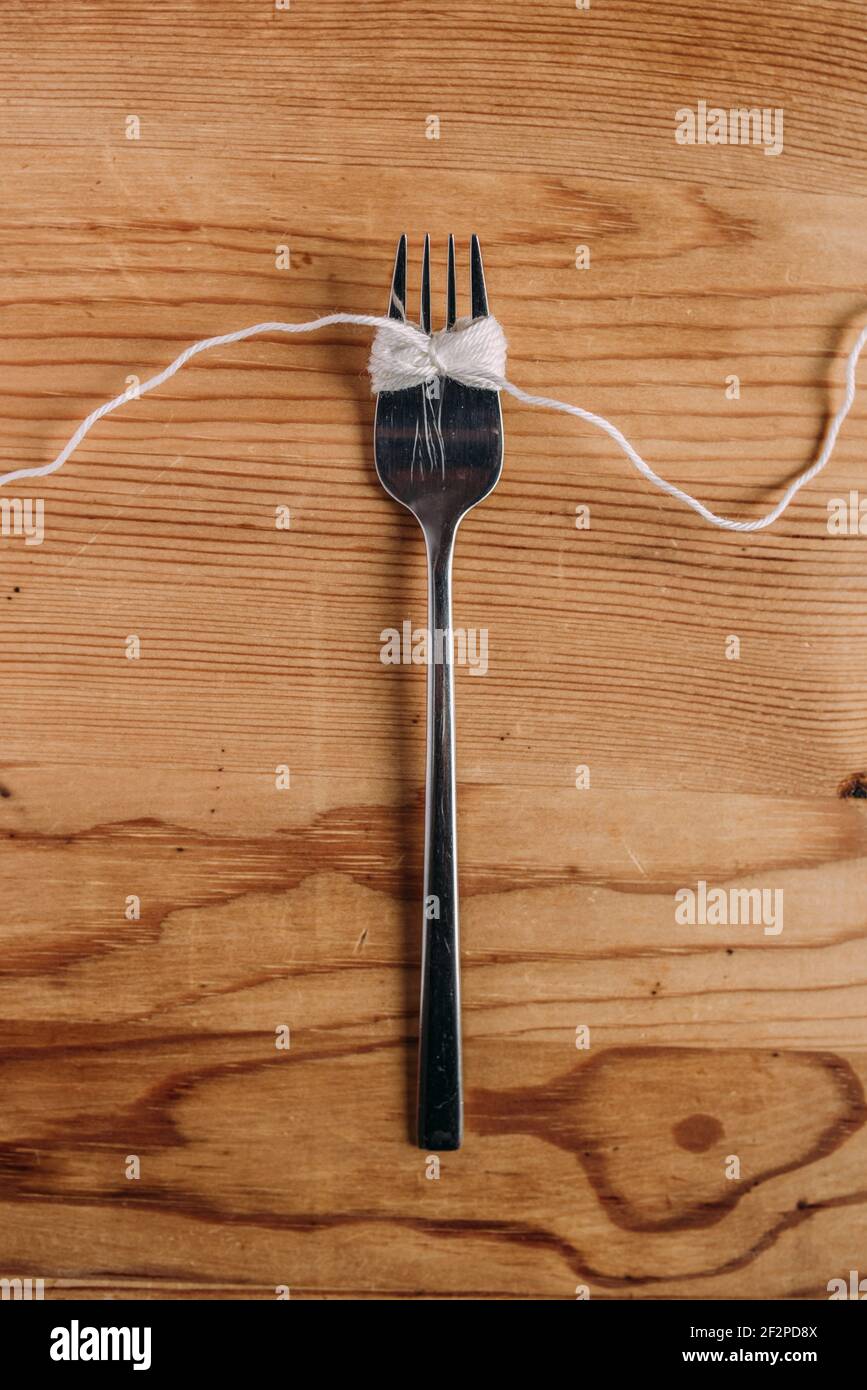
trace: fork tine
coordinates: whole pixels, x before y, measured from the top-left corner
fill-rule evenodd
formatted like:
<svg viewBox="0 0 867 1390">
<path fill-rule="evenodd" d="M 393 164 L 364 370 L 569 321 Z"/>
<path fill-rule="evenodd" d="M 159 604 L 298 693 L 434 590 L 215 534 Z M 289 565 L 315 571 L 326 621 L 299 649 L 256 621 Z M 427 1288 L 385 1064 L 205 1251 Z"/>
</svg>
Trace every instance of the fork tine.
<svg viewBox="0 0 867 1390">
<path fill-rule="evenodd" d="M 399 239 L 396 252 L 388 311 L 388 316 L 393 319 L 404 321 L 406 306 L 406 277 L 407 237 L 404 233 Z"/>
<path fill-rule="evenodd" d="M 455 272 L 455 249 L 454 236 L 450 234 L 448 242 L 447 302 L 446 329 L 452 329 L 456 321 L 456 295 Z"/>
<path fill-rule="evenodd" d="M 423 332 L 431 333 L 431 307 L 430 284 L 430 237 L 426 234 L 424 243 L 421 296 L 421 325 Z"/>
<path fill-rule="evenodd" d="M 474 234 L 471 241 L 471 291 L 472 317 L 487 316 L 489 312 L 488 307 L 484 274 L 480 246 L 478 236 Z"/>
</svg>

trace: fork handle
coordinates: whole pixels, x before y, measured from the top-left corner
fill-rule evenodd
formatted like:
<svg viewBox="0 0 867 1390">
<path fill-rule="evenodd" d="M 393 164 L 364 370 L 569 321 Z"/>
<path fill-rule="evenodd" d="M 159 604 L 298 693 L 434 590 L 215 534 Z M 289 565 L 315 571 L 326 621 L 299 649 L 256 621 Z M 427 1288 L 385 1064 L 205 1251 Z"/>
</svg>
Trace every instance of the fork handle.
<svg viewBox="0 0 867 1390">
<path fill-rule="evenodd" d="M 418 1076 L 418 1145 L 426 1150 L 456 1150 L 461 1144 L 463 1114 L 460 1009 L 460 979 L 455 794 L 455 760 L 451 582 L 454 529 L 426 534 L 429 579 L 425 862 Z"/>
</svg>

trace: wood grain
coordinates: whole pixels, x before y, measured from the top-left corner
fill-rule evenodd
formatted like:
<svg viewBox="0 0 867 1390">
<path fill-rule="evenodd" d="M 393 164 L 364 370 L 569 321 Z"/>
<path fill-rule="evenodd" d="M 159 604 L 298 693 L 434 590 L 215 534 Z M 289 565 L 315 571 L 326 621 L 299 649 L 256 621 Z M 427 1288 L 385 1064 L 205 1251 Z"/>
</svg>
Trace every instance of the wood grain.
<svg viewBox="0 0 867 1390">
<path fill-rule="evenodd" d="M 165 387 L 100 424 L 60 474 L 10 494 L 45 498 L 45 543 L 0 536 L 2 889 L 0 996 L 0 1274 L 44 1277 L 49 1297 L 270 1298 L 283 1283 L 299 1298 L 557 1298 L 814 1298 L 864 1263 L 867 1045 L 867 824 L 859 773 L 867 769 L 867 538 L 828 534 L 827 501 L 865 487 L 866 407 L 857 402 L 830 468 L 767 533 L 724 535 L 643 484 L 603 435 L 505 400 L 507 462 L 501 486 L 462 529 L 456 564 L 456 624 L 489 631 L 488 674 L 457 670 L 467 1096 L 467 1142 L 433 1181 L 411 1141 L 424 757 L 424 669 L 380 662 L 382 630 L 425 621 L 425 571 L 416 528 L 375 482 L 365 333 L 338 328 L 303 341 L 261 339 L 198 359 Z M 481 234 L 492 307 L 508 331 L 511 379 L 611 416 L 659 471 L 731 515 L 758 516 L 815 451 L 867 304 L 865 18 L 860 4 L 641 2 L 444 4 L 209 0 L 107 1 L 9 9 L 1 39 L 0 467 L 49 461 L 92 407 L 163 366 L 189 341 L 265 319 L 384 309 L 396 235 L 409 231 L 416 282 L 422 232 L 433 234 L 441 302 L 446 234 Z M 698 101 L 785 109 L 785 151 L 676 145 L 673 112 Z M 674 894 L 698 883 L 784 891 L 785 926 L 681 926 Z M 575 269 L 576 245 L 591 247 L 590 270 Z"/>
</svg>

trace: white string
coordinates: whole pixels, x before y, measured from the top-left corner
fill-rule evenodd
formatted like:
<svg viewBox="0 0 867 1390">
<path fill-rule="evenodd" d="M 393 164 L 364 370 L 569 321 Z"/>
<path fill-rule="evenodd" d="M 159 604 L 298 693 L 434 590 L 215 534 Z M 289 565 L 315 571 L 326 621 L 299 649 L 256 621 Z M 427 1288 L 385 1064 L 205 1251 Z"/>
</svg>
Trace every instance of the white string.
<svg viewBox="0 0 867 1390">
<path fill-rule="evenodd" d="M 383 317 L 336 313 L 304 323 L 264 322 L 230 333 L 198 341 L 187 348 L 164 370 L 143 382 L 133 391 L 127 391 L 98 407 L 84 420 L 53 462 L 37 467 L 25 467 L 0 475 L 0 486 L 22 478 L 46 476 L 60 469 L 98 421 L 128 402 L 158 387 L 175 375 L 191 358 L 211 348 L 229 345 L 267 332 L 303 333 L 338 324 L 355 324 L 378 328 L 391 322 Z"/>
<path fill-rule="evenodd" d="M 739 532 L 754 532 L 770 526 L 782 515 L 798 492 L 824 469 L 832 455 L 840 429 L 854 402 L 856 391 L 855 374 L 858 360 L 867 339 L 867 326 L 860 333 L 847 359 L 845 392 L 843 401 L 827 429 L 821 450 L 815 461 L 794 479 L 775 506 L 763 517 L 749 521 L 740 521 L 720 516 L 697 499 L 658 475 L 614 424 L 605 418 L 559 400 L 529 393 L 504 379 L 500 387 L 524 403 L 567 413 L 601 429 L 614 440 L 640 473 L 657 488 L 691 508 L 711 524 L 723 529 Z"/>
<path fill-rule="evenodd" d="M 19 479 L 44 476 L 59 470 L 97 422 L 130 400 L 161 386 L 196 354 L 269 332 L 302 333 L 344 323 L 376 328 L 369 364 L 373 394 L 418 386 L 441 375 L 481 389 L 504 390 L 526 404 L 569 414 L 607 433 L 645 479 L 663 492 L 690 507 L 711 524 L 735 532 L 754 532 L 771 525 L 781 516 L 799 490 L 819 474 L 831 458 L 841 426 L 848 415 L 856 395 L 856 367 L 867 338 L 867 327 L 862 329 L 847 359 L 844 400 L 828 426 L 818 458 L 791 483 L 771 512 L 753 521 L 739 521 L 719 516 L 694 497 L 657 475 L 613 422 L 580 407 L 542 395 L 531 394 L 505 379 L 506 341 L 501 327 L 494 317 L 458 321 L 454 328 L 429 335 L 409 322 L 369 315 L 335 313 L 305 323 L 263 322 L 238 331 L 201 340 L 186 348 L 167 368 L 139 385 L 135 392 L 125 392 L 92 411 L 52 462 L 40 466 L 20 468 L 0 475 L 0 486 Z"/>
</svg>

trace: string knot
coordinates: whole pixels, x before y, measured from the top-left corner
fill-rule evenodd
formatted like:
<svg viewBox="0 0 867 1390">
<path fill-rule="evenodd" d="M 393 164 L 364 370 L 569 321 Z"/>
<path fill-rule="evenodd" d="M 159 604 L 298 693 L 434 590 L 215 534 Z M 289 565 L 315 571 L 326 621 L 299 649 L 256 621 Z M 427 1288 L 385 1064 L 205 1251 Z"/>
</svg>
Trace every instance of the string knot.
<svg viewBox="0 0 867 1390">
<path fill-rule="evenodd" d="M 438 377 L 447 377 L 468 386 L 497 391 L 503 387 L 507 353 L 505 335 L 499 322 L 490 315 L 473 319 L 461 319 L 450 329 L 427 334 L 418 325 L 399 320 L 389 320 L 378 327 L 374 337 L 368 367 L 373 395 L 385 391 L 397 391 L 422 385 Z"/>
</svg>

